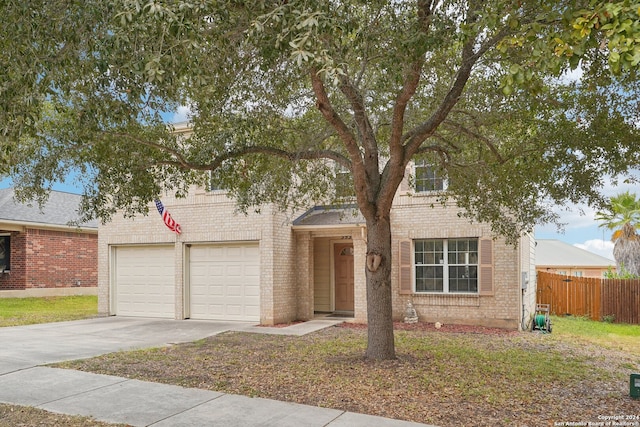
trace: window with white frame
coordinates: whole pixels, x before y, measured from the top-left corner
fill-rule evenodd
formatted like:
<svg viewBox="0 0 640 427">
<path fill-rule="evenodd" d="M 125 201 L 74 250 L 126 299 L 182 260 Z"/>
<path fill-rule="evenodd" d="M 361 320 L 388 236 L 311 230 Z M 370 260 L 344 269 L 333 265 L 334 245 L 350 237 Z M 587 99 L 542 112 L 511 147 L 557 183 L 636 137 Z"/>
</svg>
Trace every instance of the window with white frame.
<svg viewBox="0 0 640 427">
<path fill-rule="evenodd" d="M 434 166 L 426 160 L 422 159 L 417 159 L 415 162 L 415 186 L 416 192 L 421 192 L 442 191 L 445 187 L 445 180 Z"/>
<path fill-rule="evenodd" d="M 428 239 L 414 241 L 415 287 L 415 292 L 460 293 L 478 293 L 478 239 Z"/>
<path fill-rule="evenodd" d="M 0 273 L 4 271 L 10 270 L 10 235 L 0 235 Z"/>
<path fill-rule="evenodd" d="M 216 191 L 220 191 L 225 190 L 221 184 L 220 179 L 215 172 L 209 171 L 208 184 L 207 191 L 211 192 Z"/>
<path fill-rule="evenodd" d="M 336 163 L 335 170 L 335 178 L 334 182 L 336 194 L 336 198 L 349 198 L 355 195 L 353 184 L 353 179 L 350 170 L 344 166 Z"/>
</svg>

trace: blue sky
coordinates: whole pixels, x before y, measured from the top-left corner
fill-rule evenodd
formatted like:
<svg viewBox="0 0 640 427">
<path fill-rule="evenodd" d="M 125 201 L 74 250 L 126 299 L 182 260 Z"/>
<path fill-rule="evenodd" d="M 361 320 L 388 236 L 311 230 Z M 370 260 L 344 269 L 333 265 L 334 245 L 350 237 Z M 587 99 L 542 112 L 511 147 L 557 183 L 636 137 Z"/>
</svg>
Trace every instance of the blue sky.
<svg viewBox="0 0 640 427">
<path fill-rule="evenodd" d="M 554 225 L 536 227 L 536 239 L 557 239 L 582 248 L 606 257 L 613 260 L 613 244 L 610 239 L 612 232 L 606 228 L 599 227 L 599 223 L 595 219 L 595 210 L 589 207 L 572 205 L 567 207 L 557 207 L 556 210 L 561 216 L 561 222 L 566 224 L 563 232 L 558 232 Z M 640 191 L 638 184 L 622 184 L 615 186 L 611 184 L 605 184 L 601 190 L 603 194 L 610 197 L 626 191 L 638 194 Z M 640 178 L 640 171 L 632 171 L 636 178 Z"/>
</svg>

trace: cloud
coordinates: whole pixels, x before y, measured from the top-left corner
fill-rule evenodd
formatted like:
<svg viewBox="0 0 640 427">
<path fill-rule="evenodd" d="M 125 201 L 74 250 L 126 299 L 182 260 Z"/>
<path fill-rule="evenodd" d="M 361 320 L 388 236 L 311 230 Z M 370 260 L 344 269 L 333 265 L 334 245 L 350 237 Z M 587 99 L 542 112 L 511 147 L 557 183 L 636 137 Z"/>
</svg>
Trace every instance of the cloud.
<svg viewBox="0 0 640 427">
<path fill-rule="evenodd" d="M 190 119 L 192 112 L 190 106 L 180 106 L 170 119 L 171 124 L 172 123 L 178 123 L 187 121 Z"/>
<path fill-rule="evenodd" d="M 564 231 L 577 230 L 601 225 L 595 218 L 598 209 L 584 204 L 568 204 L 564 206 L 555 206 L 552 210 L 560 216 L 559 222 L 564 224 Z M 622 180 L 616 183 L 608 176 L 604 176 L 603 184 L 600 188 L 600 192 L 606 197 L 614 196 L 627 191 L 638 194 L 638 184 L 635 182 L 626 182 Z M 538 227 L 541 232 L 550 232 L 555 231 L 555 226 L 546 224 Z M 640 180 L 640 171 L 634 169 L 630 169 L 629 174 L 636 179 Z"/>
<path fill-rule="evenodd" d="M 593 240 L 588 240 L 581 244 L 579 243 L 574 244 L 574 246 L 591 252 L 605 257 L 611 260 L 615 259 L 613 258 L 613 250 L 614 244 L 610 241 L 606 241 L 599 239 L 591 239 Z"/>
<path fill-rule="evenodd" d="M 583 75 L 583 70 L 581 66 L 578 67 L 572 70 L 566 70 L 559 79 L 564 83 L 569 83 L 581 80 L 581 79 Z"/>
</svg>

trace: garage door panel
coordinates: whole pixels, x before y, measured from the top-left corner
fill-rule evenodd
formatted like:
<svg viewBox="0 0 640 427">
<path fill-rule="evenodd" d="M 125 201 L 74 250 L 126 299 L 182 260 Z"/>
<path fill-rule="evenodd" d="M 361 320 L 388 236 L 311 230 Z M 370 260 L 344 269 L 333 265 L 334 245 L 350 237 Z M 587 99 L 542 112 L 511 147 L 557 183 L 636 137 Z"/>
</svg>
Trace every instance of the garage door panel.
<svg viewBox="0 0 640 427">
<path fill-rule="evenodd" d="M 260 316 L 259 303 L 259 287 L 260 283 L 259 268 L 259 249 L 257 244 L 234 244 L 209 245 L 192 246 L 190 252 L 190 297 L 191 319 L 240 320 L 259 321 Z"/>
<path fill-rule="evenodd" d="M 174 248 L 170 246 L 139 246 L 135 247 L 116 247 L 115 252 L 115 286 L 115 315 L 174 318 L 175 309 L 174 262 Z"/>
</svg>

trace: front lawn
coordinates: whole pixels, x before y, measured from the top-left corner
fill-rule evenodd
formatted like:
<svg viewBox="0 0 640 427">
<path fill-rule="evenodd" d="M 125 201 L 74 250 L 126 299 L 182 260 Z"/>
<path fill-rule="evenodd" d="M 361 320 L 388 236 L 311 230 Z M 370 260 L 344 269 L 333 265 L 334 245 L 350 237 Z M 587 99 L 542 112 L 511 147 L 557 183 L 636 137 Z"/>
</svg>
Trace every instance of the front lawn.
<svg viewBox="0 0 640 427">
<path fill-rule="evenodd" d="M 408 327 L 399 323 L 396 333 L 397 361 L 373 362 L 362 359 L 366 343 L 366 329 L 361 325 L 346 325 L 330 328 L 301 337 L 295 337 L 233 332 L 219 335 L 192 343 L 160 348 L 111 354 L 91 359 L 65 363 L 64 367 L 178 385 L 294 402 L 444 426 L 534 426 L 558 423 L 597 422 L 600 415 L 637 414 L 638 403 L 629 397 L 628 379 L 630 373 L 640 371 L 640 355 L 567 337 L 572 323 L 557 320 L 552 334 L 510 332 L 478 328 L 443 327 L 437 330 L 429 324 Z"/>
<path fill-rule="evenodd" d="M 564 317 L 552 316 L 553 332 L 555 336 L 565 341 L 582 342 L 594 344 L 604 347 L 620 350 L 640 357 L 640 325 L 618 324 L 592 321 L 583 317 Z"/>
<path fill-rule="evenodd" d="M 0 298 L 0 327 L 26 325 L 30 324 L 56 322 L 83 319 L 97 316 L 97 296 L 60 296 L 62 297 L 14 298 Z"/>
</svg>

